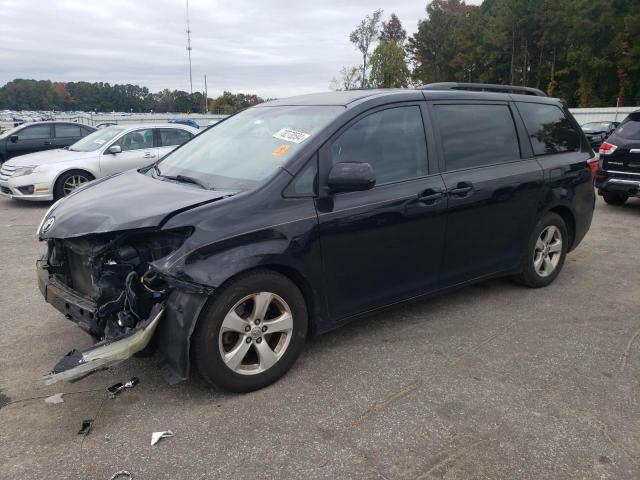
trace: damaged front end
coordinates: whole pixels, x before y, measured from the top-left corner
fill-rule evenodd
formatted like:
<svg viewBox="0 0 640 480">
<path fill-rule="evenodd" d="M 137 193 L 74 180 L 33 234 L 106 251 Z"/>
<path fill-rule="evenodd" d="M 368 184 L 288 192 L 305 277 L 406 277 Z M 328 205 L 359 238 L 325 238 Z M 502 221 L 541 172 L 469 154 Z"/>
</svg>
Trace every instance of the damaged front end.
<svg viewBox="0 0 640 480">
<path fill-rule="evenodd" d="M 191 233 L 190 227 L 168 230 L 147 229 L 93 234 L 67 239 L 49 238 L 47 253 L 37 264 L 39 287 L 48 302 L 91 335 L 98 343 L 82 351 L 72 351 L 64 357 L 45 378 L 47 385 L 61 380 L 73 381 L 122 361 L 151 346 L 156 346 L 162 355 L 163 372 L 171 383 L 188 378 L 188 341 L 199 312 L 210 293 L 210 289 L 179 280 L 161 273 L 154 267 L 153 262 L 164 258 L 179 249 Z"/>
</svg>

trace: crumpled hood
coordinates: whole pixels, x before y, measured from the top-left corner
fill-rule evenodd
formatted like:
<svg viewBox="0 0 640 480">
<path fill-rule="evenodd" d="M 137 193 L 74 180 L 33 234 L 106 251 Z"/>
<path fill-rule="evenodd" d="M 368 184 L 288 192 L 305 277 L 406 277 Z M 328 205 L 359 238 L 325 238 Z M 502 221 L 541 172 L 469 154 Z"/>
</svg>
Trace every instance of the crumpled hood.
<svg viewBox="0 0 640 480">
<path fill-rule="evenodd" d="M 53 150 L 47 150 L 19 156 L 11 159 L 6 162 L 6 165 L 13 166 L 34 166 L 59 163 L 67 161 L 84 159 L 89 158 L 96 157 L 100 154 L 97 152 L 77 152 L 64 149 L 55 149 Z"/>
<path fill-rule="evenodd" d="M 53 238 L 71 238 L 89 234 L 143 228 L 157 227 L 169 215 L 177 211 L 182 211 L 232 195 L 237 192 L 206 190 L 192 184 L 178 183 L 156 179 L 132 170 L 116 176 L 89 184 L 77 192 L 64 199 L 47 214 L 38 233 L 40 239 Z"/>
</svg>

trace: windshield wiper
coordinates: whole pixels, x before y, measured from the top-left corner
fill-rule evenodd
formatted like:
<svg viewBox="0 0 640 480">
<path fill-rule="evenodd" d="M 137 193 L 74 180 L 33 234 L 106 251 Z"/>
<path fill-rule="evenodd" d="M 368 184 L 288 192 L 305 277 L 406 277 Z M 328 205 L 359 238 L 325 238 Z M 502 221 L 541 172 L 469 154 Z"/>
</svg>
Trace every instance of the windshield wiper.
<svg viewBox="0 0 640 480">
<path fill-rule="evenodd" d="M 172 181 L 183 183 L 189 183 L 200 186 L 201 188 L 209 190 L 209 189 L 213 190 L 214 189 L 199 180 L 191 176 L 179 175 L 172 176 L 168 175 L 164 175 L 160 173 L 160 170 L 156 163 L 153 166 L 155 172 L 158 177 Z"/>
</svg>

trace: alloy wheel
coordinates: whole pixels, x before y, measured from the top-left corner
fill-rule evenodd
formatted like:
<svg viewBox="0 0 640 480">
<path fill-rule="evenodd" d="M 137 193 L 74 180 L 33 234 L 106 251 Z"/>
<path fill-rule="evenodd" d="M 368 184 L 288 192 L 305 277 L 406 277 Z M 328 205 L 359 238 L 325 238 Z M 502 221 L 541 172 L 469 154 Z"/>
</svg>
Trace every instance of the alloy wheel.
<svg viewBox="0 0 640 480">
<path fill-rule="evenodd" d="M 254 375 L 264 372 L 273 366 L 285 353 L 290 343 L 293 330 L 293 319 L 290 307 L 280 296 L 270 292 L 260 292 L 246 296 L 234 305 L 225 316 L 220 329 L 218 342 L 221 356 L 227 367 L 236 373 L 246 375 Z"/>
<path fill-rule="evenodd" d="M 543 229 L 538 238 L 535 245 L 533 257 L 533 262 L 536 273 L 542 277 L 547 277 L 553 273 L 559 264 L 562 254 L 563 241 L 560 229 L 554 225 L 550 225 Z"/>
<path fill-rule="evenodd" d="M 90 180 L 82 175 L 76 174 L 71 176 L 66 179 L 63 185 L 63 191 L 65 197 L 75 189 L 81 185 L 88 182 Z"/>
</svg>

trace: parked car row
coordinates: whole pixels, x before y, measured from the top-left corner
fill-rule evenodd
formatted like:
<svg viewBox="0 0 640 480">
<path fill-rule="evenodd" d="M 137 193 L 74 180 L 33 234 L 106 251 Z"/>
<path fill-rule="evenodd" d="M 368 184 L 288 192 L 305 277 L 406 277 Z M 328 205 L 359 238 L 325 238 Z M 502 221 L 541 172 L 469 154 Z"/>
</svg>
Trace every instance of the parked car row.
<svg viewBox="0 0 640 480">
<path fill-rule="evenodd" d="M 258 105 L 220 122 L 147 168 L 129 171 L 83 186 L 52 206 L 38 227 L 38 237 L 47 244 L 47 252 L 37 266 L 39 286 L 47 301 L 101 343 L 63 357 L 47 378 L 49 382 L 79 378 L 114 363 L 152 344 L 158 351 L 165 375 L 173 382 L 186 379 L 195 366 L 206 381 L 233 391 L 251 391 L 276 381 L 294 364 L 308 336 L 325 332 L 371 312 L 404 301 L 446 292 L 492 277 L 512 276 L 528 287 L 545 287 L 559 275 L 567 254 L 577 247 L 589 229 L 596 201 L 592 175 L 597 163 L 590 145 L 564 103 L 532 88 L 489 86 L 485 92 L 457 91 L 456 86 L 436 86 L 412 90 L 355 90 L 303 96 Z M 149 134 L 103 129 L 82 141 L 90 155 L 98 154 L 97 165 L 108 164 L 124 154 L 125 136 L 134 144 L 157 145 L 164 127 L 148 126 Z"/>
<path fill-rule="evenodd" d="M 110 126 L 97 130 L 75 124 L 43 124 L 31 125 L 9 135 L 6 140 L 13 146 L 31 142 L 31 129 L 47 130 L 56 134 L 71 125 L 77 129 L 87 129 L 88 134 L 65 149 L 49 150 L 20 156 L 4 162 L 0 168 L 0 195 L 13 199 L 34 201 L 41 200 L 49 201 L 69 195 L 75 188 L 92 180 L 128 170 L 147 166 L 161 158 L 175 148 L 191 139 L 198 131 L 188 126 L 177 124 L 136 124 L 132 126 Z M 15 143 L 11 139 L 15 136 L 19 137 Z"/>
</svg>

